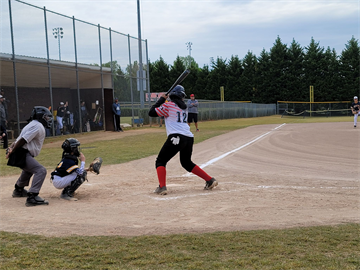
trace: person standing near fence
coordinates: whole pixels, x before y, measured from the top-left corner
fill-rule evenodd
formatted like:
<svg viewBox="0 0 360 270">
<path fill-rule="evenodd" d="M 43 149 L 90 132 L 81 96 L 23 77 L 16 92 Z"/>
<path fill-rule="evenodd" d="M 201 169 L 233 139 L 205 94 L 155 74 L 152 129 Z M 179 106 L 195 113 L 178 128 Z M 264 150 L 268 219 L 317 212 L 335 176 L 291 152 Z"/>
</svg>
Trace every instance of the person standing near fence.
<svg viewBox="0 0 360 270">
<path fill-rule="evenodd" d="M 5 113 L 5 117 L 7 121 L 8 118 L 8 104 L 10 101 L 5 97 L 5 93 L 3 89 L 1 89 L 0 94 L 1 95 L 3 100 L 2 99 L 2 104 L 4 107 Z M 6 124 L 7 126 L 7 123 Z"/>
<path fill-rule="evenodd" d="M 357 124 L 357 119 L 359 114 L 360 116 L 360 104 L 358 100 L 358 97 L 356 96 L 354 96 L 354 101 L 351 106 L 351 109 L 354 116 L 354 128 L 356 128 Z"/>
<path fill-rule="evenodd" d="M 190 124 L 194 121 L 197 133 L 199 131 L 197 121 L 198 123 L 198 107 L 199 103 L 198 102 L 195 98 L 195 95 L 193 94 L 190 95 L 190 101 L 189 99 L 187 103 L 188 111 L 188 124 L 190 127 Z"/>
<path fill-rule="evenodd" d="M 57 112 L 56 116 L 58 128 L 61 134 L 63 134 L 64 130 L 63 132 L 63 118 L 65 114 L 65 109 L 64 102 L 60 102 L 60 106 L 57 108 Z"/>
<path fill-rule="evenodd" d="M 116 97 L 112 106 L 112 109 L 114 117 L 114 131 L 121 132 L 123 132 L 122 127 L 121 129 L 120 122 L 121 110 L 120 105 L 117 98 Z"/>
<path fill-rule="evenodd" d="M 85 105 L 85 101 L 81 101 L 80 110 L 81 108 L 81 113 L 82 127 L 82 131 L 85 132 L 89 132 L 90 130 L 89 131 L 87 125 L 89 114 L 88 116 L 88 112 Z"/>
<path fill-rule="evenodd" d="M 5 103 L 5 99 L 4 96 L 0 95 L 0 125 L 5 127 L 6 129 L 7 125 L 7 114 L 6 109 L 4 103 Z"/>
<path fill-rule="evenodd" d="M 3 148 L 6 149 L 8 148 L 8 139 L 7 132 L 6 128 L 2 125 L 0 125 L 0 139 L 4 140 L 3 141 Z"/>
</svg>

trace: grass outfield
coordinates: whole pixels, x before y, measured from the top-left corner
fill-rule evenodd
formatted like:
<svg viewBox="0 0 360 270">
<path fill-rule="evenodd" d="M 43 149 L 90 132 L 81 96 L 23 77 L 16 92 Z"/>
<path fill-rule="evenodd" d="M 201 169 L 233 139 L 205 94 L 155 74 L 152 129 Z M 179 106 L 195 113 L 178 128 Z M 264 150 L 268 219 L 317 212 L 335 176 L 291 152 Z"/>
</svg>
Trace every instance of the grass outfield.
<svg viewBox="0 0 360 270">
<path fill-rule="evenodd" d="M 101 156 L 104 161 L 104 165 L 124 163 L 133 160 L 146 157 L 157 154 L 166 139 L 166 133 L 163 126 L 163 133 L 146 132 L 152 129 L 159 129 L 158 124 L 151 127 L 147 126 L 129 129 L 140 129 L 144 132 L 142 134 L 124 137 L 114 140 L 97 141 L 93 143 L 82 143 L 82 138 L 91 136 L 95 133 L 103 133 L 101 131 L 79 134 L 73 134 L 65 136 L 49 137 L 45 139 L 45 144 L 62 141 L 68 137 L 73 137 L 78 139 L 81 143 L 82 151 L 86 157 L 92 157 Z M 323 118 L 325 117 L 301 118 L 290 117 L 282 118 L 278 115 L 265 117 L 233 119 L 199 122 L 199 126 L 200 132 L 196 132 L 195 143 L 201 142 L 212 137 L 220 135 L 234 130 L 243 128 L 254 125 L 292 123 L 336 122 L 352 122 L 353 118 L 348 116 L 344 117 L 335 117 Z M 53 170 L 56 165 L 60 160 L 62 149 L 60 148 L 43 148 L 40 154 L 36 159 L 49 170 Z M 5 150 L 0 148 L 0 170 L 2 176 L 18 174 L 20 169 L 14 167 L 6 166 Z M 196 131 L 193 123 L 191 127 L 192 132 Z M 350 128 L 353 126 L 349 123 Z"/>
<path fill-rule="evenodd" d="M 336 226 L 326 226 L 277 230 L 261 230 L 233 232 L 223 232 L 200 234 L 188 234 L 161 236 L 122 237 L 118 236 L 84 237 L 77 236 L 61 237 L 48 237 L 15 233 L 0 232 L 0 269 L 325 269 L 360 269 L 360 224 L 344 224 Z M 158 127 L 143 127 L 144 134 L 124 137 L 115 140 L 81 144 L 85 155 L 104 157 L 104 165 L 126 162 L 158 153 L 166 137 L 164 128 L 161 136 L 147 131 Z M 199 122 L 200 132 L 195 135 L 195 144 L 212 137 L 237 129 L 253 125 L 291 123 L 334 122 L 352 122 L 352 117 L 322 118 L 281 118 L 278 116 Z M 53 169 L 61 154 L 61 149 L 44 148 L 37 159 L 49 169 Z M 19 174 L 19 169 L 6 166 L 3 152 L 1 154 L 0 167 L 1 175 Z M 46 142 L 64 141 L 65 136 L 54 138 L 47 138 Z M 80 140 L 85 136 L 92 136 L 92 133 L 72 135 Z"/>
</svg>

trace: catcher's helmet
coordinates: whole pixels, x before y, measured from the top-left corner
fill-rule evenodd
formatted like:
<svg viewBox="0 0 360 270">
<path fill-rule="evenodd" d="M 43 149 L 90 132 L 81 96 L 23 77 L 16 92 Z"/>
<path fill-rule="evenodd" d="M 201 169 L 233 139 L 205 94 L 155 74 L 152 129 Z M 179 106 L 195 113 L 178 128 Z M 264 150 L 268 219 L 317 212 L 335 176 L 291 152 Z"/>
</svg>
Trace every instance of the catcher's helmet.
<svg viewBox="0 0 360 270">
<path fill-rule="evenodd" d="M 79 147 L 80 147 L 80 143 L 77 139 L 73 138 L 69 138 L 65 140 L 62 145 L 62 150 L 63 148 L 64 152 L 69 154 L 73 152 L 74 155 L 76 156 L 80 156 L 80 152 Z"/>
<path fill-rule="evenodd" d="M 179 85 L 177 85 L 174 89 L 173 88 L 169 94 L 170 99 L 182 99 L 186 97 L 185 90 L 183 86 Z"/>
<path fill-rule="evenodd" d="M 30 120 L 35 120 L 35 119 L 42 123 L 45 128 L 51 128 L 53 120 L 53 116 L 51 112 L 45 107 L 41 106 L 35 106 L 32 111 L 31 115 Z"/>
</svg>

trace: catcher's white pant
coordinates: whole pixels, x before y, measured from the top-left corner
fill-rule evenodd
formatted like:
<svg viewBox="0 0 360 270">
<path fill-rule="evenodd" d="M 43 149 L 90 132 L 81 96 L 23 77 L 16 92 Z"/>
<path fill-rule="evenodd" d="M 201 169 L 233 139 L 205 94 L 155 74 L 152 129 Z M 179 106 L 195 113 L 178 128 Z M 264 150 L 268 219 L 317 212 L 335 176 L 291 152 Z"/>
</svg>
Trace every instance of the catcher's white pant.
<svg viewBox="0 0 360 270">
<path fill-rule="evenodd" d="M 360 109 L 357 114 L 354 114 L 354 126 L 357 126 L 357 119 L 359 114 L 360 116 Z"/>
<path fill-rule="evenodd" d="M 78 175 L 76 172 L 73 172 L 73 173 L 63 177 L 57 176 L 59 175 L 54 175 L 52 181 L 53 184 L 55 188 L 60 189 L 62 189 L 70 185 L 73 180 L 75 180 Z"/>
</svg>

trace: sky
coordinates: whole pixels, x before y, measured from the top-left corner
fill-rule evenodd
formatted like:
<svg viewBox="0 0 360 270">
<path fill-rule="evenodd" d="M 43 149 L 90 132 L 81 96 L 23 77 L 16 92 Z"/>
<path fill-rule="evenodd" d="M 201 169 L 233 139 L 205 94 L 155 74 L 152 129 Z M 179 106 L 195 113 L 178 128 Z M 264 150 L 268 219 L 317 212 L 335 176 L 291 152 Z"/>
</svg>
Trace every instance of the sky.
<svg viewBox="0 0 360 270">
<path fill-rule="evenodd" d="M 269 52 L 278 35 L 284 44 L 290 45 L 293 39 L 303 47 L 308 46 L 312 37 L 321 47 L 335 49 L 338 55 L 345 49 L 345 45 L 353 36 L 359 40 L 360 26 L 360 0 L 207 0 L 140 0 L 141 39 L 147 39 L 149 58 L 151 62 L 158 60 L 161 56 L 167 64 L 171 65 L 178 55 L 183 56 L 190 54 L 200 66 L 210 65 L 211 58 L 229 59 L 236 55 L 242 60 L 249 51 L 258 56 L 263 49 Z M 138 37 L 138 27 L 137 0 L 25 0 L 25 2 L 59 13 L 85 21 L 100 25 L 134 37 Z M 187 46 L 188 42 L 192 43 L 191 52 Z M 3 48 L 7 47 L 8 43 L 2 41 Z M 25 21 L 30 24 L 31 19 Z M 2 22 L 3 26 L 7 24 Z"/>
</svg>

